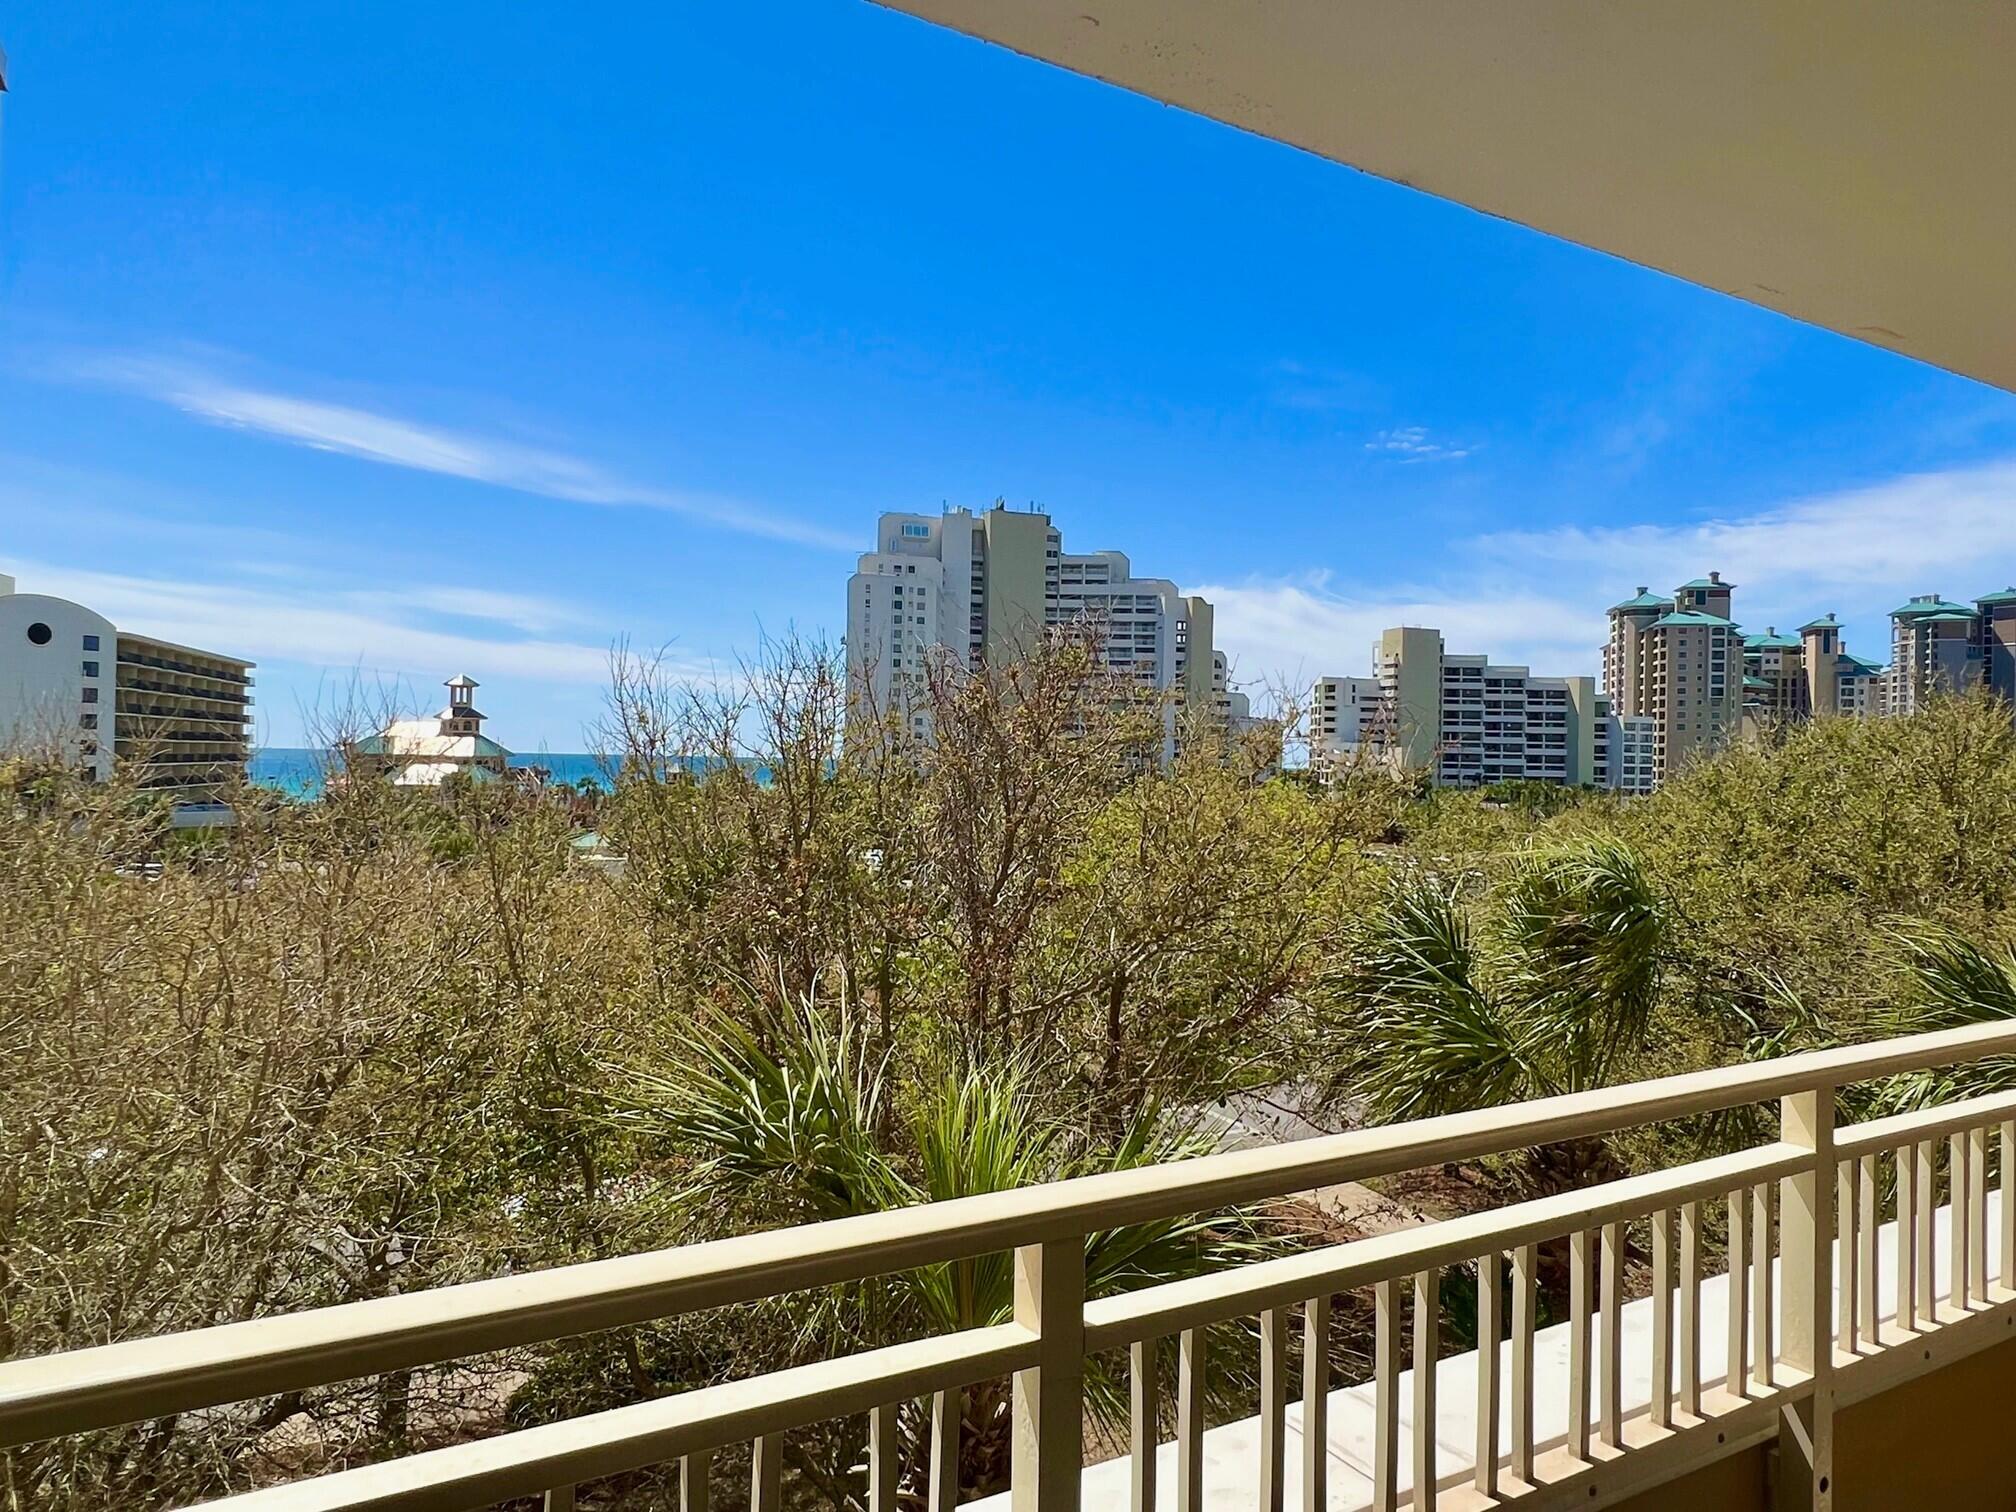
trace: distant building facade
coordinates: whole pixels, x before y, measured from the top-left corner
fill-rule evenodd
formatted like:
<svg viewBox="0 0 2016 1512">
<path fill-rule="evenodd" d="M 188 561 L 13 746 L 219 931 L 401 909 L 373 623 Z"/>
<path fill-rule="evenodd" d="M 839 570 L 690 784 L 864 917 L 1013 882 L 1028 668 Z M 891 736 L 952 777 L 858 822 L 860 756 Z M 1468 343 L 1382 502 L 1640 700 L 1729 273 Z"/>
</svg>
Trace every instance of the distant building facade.
<svg viewBox="0 0 2016 1512">
<path fill-rule="evenodd" d="M 930 729 L 929 669 L 934 656 L 968 669 L 1009 663 L 1031 652 L 1049 626 L 1096 625 L 1106 668 L 1145 689 L 1174 695 L 1165 754 L 1173 754 L 1179 710 L 1207 710 L 1235 722 L 1251 716 L 1248 698 L 1230 686 L 1227 663 L 1215 647 L 1212 605 L 1165 579 L 1136 577 L 1125 553 L 1066 554 L 1060 532 L 1045 513 L 996 507 L 978 514 L 958 507 L 937 514 L 887 513 L 879 517 L 876 548 L 860 557 L 848 584 L 846 651 L 850 704 L 927 737 Z"/>
<path fill-rule="evenodd" d="M 1654 784 L 1663 782 L 1695 753 L 1717 749 L 1735 736 L 1739 728 L 1744 687 L 1742 638 L 1730 616 L 1734 587 L 1712 572 L 1661 597 L 1641 585 L 1634 596 L 1609 609 L 1610 632 L 1603 656 L 1603 683 L 1617 717 L 1648 721 Z"/>
<path fill-rule="evenodd" d="M 31 750 L 46 750 L 97 782 L 111 778 L 115 761 L 132 764 L 138 784 L 188 806 L 214 805 L 246 773 L 253 662 L 116 627 L 107 617 L 83 605 L 48 595 L 16 592 L 15 579 L 0 573 L 0 743 Z"/>
<path fill-rule="evenodd" d="M 1971 606 L 1931 594 L 1917 595 L 1892 612 L 1892 660 L 1883 689 L 1890 712 L 1910 713 L 1939 693 L 1961 693 L 1984 687 L 2016 706 L 2016 586 L 1976 598 Z"/>
<path fill-rule="evenodd" d="M 448 700 L 442 711 L 430 718 L 392 721 L 380 733 L 350 742 L 339 752 L 349 773 L 388 779 L 395 786 L 409 788 L 438 788 L 453 777 L 484 785 L 506 780 L 510 752 L 481 731 L 485 717 L 474 706 L 475 681 L 464 675 L 447 680 Z"/>
<path fill-rule="evenodd" d="M 1980 640 L 1981 616 L 1977 609 L 1930 594 L 1918 595 L 1892 612 L 1892 657 L 1887 692 L 1888 712 L 1909 715 L 1939 693 L 1963 693 L 1983 683 L 1983 660 Z"/>
<path fill-rule="evenodd" d="M 1802 626 L 1796 636 L 1782 634 L 1771 626 L 1762 634 L 1742 636 L 1744 728 L 1753 732 L 1825 715 L 1839 714 L 1865 717 L 1883 713 L 1888 704 L 1882 693 L 1884 668 L 1848 653 L 1837 618 L 1832 612 Z"/>
<path fill-rule="evenodd" d="M 1487 655 L 1450 653 L 1438 628 L 1406 626 L 1386 629 L 1375 648 L 1375 672 L 1372 678 L 1328 677 L 1319 680 L 1312 693 L 1312 765 L 1323 767 L 1360 750 L 1398 772 L 1424 772 L 1434 785 L 1467 788 L 1507 781 L 1534 781 L 1601 788 L 1621 788 L 1629 771 L 1634 787 L 1644 729 L 1623 730 L 1593 677 L 1536 676 L 1525 666 L 1494 663 Z"/>
<path fill-rule="evenodd" d="M 1380 682 L 1373 676 L 1331 676 L 1318 678 L 1311 692 L 1309 722 L 1310 766 L 1323 770 L 1352 759 L 1365 749 L 1365 741 L 1376 725 L 1381 704 Z"/>
</svg>

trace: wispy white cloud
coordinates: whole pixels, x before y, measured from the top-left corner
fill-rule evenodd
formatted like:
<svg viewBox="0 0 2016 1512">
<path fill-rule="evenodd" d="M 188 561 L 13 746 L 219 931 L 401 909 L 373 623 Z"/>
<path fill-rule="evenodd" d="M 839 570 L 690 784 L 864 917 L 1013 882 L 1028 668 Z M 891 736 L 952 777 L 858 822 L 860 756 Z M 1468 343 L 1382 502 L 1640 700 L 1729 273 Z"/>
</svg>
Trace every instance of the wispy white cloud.
<svg viewBox="0 0 2016 1512">
<path fill-rule="evenodd" d="M 1371 644 L 1381 629 L 1402 623 L 1440 627 L 1456 650 L 1485 653 L 1553 675 L 1594 675 L 1607 607 L 1645 583 L 1660 592 L 1713 569 L 1737 584 L 1736 617 L 1748 627 L 1789 626 L 1831 609 L 1848 622 L 1850 645 L 1880 658 L 1887 655 L 1887 610 L 1913 592 L 1937 591 L 1963 600 L 2016 582 L 2016 460 L 1900 477 L 1865 487 L 1796 499 L 1751 512 L 1673 524 L 1496 532 L 1450 543 L 1446 570 L 1429 585 L 1383 589 L 1339 586 L 1334 573 L 1199 588 L 1216 603 L 1218 636 L 1246 680 L 1306 681 L 1310 676 L 1369 671 Z"/>
<path fill-rule="evenodd" d="M 1592 620 L 1585 605 L 1527 590 L 1477 587 L 1468 593 L 1455 586 L 1385 593 L 1338 590 L 1331 574 L 1319 573 L 1285 581 L 1206 585 L 1196 590 L 1214 603 L 1216 635 L 1233 662 L 1238 681 L 1300 686 L 1322 675 L 1367 673 L 1374 645 L 1381 631 L 1394 625 L 1426 625 L 1443 629 L 1452 649 L 1487 652 L 1505 661 L 1532 665 L 1538 672 L 1555 675 L 1587 670 L 1603 632 L 1600 615 Z"/>
<path fill-rule="evenodd" d="M 488 589 L 434 584 L 417 584 L 394 595 L 382 595 L 395 607 L 404 606 L 462 619 L 493 622 L 536 635 L 564 626 L 580 626 L 588 618 L 580 608 L 541 596 Z"/>
<path fill-rule="evenodd" d="M 95 356 L 71 364 L 77 377 L 108 384 L 175 407 L 207 423 L 252 431 L 297 445 L 392 466 L 454 477 L 575 503 L 660 509 L 679 513 L 725 529 L 812 546 L 844 550 L 853 543 L 836 532 L 719 495 L 632 482 L 587 459 L 564 452 L 429 424 L 374 410 L 238 383 L 196 363 L 145 356 Z"/>
<path fill-rule="evenodd" d="M 485 680 L 511 678 L 561 685 L 598 686 L 607 683 L 610 647 L 576 640 L 519 634 L 526 604 L 500 594 L 487 607 L 469 601 L 444 611 L 475 623 L 463 629 L 430 622 L 443 608 L 431 586 L 362 590 L 297 583 L 173 580 L 9 559 L 5 569 L 18 577 L 20 591 L 50 594 L 86 603 L 112 620 L 170 640 L 232 652 L 260 662 L 284 661 L 331 669 L 353 669 L 392 680 L 413 679 L 425 687 L 449 673 L 467 671 Z M 554 606 L 557 617 L 579 618 Z"/>
<path fill-rule="evenodd" d="M 1473 454 L 1475 447 L 1455 446 L 1436 440 L 1424 426 L 1408 426 L 1379 431 L 1364 447 L 1368 451 L 1407 463 L 1460 460 Z"/>
<path fill-rule="evenodd" d="M 1908 475 L 1866 487 L 1794 500 L 1753 513 L 1678 524 L 1488 534 L 1472 543 L 1479 555 L 1505 563 L 1600 574 L 1611 580 L 1681 581 L 1712 565 L 1752 590 L 1775 598 L 1814 594 L 1888 600 L 1909 583 L 1935 576 L 1994 577 L 1996 588 L 2016 565 L 2016 462 L 1998 462 L 1975 467 Z"/>
</svg>

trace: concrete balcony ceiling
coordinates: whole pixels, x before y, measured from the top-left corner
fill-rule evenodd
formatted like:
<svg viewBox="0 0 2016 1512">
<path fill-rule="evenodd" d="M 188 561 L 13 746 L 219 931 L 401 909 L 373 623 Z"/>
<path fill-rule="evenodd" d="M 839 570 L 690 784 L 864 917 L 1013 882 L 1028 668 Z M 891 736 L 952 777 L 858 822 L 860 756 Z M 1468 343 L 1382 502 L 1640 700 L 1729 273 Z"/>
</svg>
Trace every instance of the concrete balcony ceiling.
<svg viewBox="0 0 2016 1512">
<path fill-rule="evenodd" d="M 2008 389 L 2016 389 L 2016 280 L 2008 277 L 2016 241 L 2016 86 L 2016 6 L 1979 0 L 1916 0 L 1910 5 L 1827 5 L 1798 0 L 1693 0 L 1624 5 L 1607 0 L 1527 0 L 1519 5 L 1430 0 L 1380 4 L 1326 0 L 882 0 L 892 7 L 1363 170 Z"/>
</svg>

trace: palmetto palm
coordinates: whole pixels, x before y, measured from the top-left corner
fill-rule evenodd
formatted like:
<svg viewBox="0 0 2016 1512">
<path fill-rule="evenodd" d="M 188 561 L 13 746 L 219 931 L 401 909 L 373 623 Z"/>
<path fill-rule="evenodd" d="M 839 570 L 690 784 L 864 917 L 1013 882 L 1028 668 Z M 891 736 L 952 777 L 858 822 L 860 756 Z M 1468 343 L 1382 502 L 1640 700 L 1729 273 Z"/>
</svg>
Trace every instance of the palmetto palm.
<svg viewBox="0 0 2016 1512">
<path fill-rule="evenodd" d="M 2016 1021 L 2016 945 L 2005 945 L 1999 953 L 1986 952 L 1950 928 L 1922 921 L 1909 921 L 1895 925 L 1891 933 L 1907 971 L 1908 992 L 1884 1013 L 1881 1026 L 1887 1033 L 1899 1034 L 1954 1028 L 1994 1021 Z M 1906 1111 L 1945 1100 L 2008 1090 L 2016 1086 L 2016 1057 L 2000 1055 L 1966 1065 L 1896 1077 L 1879 1089 L 1873 1101 L 1875 1112 Z"/>
<path fill-rule="evenodd" d="M 1657 996 L 1666 930 L 1663 905 L 1632 851 L 1613 840 L 1595 840 L 1533 853 L 1522 861 L 1502 892 L 1496 924 L 1481 940 L 1465 906 L 1461 881 L 1412 870 L 1394 879 L 1382 909 L 1366 925 L 1346 993 L 1358 1013 L 1359 1046 L 1352 1059 L 1353 1087 L 1382 1119 L 1419 1117 L 1600 1085 L 1612 1078 L 1624 1053 L 1641 1043 Z"/>
<path fill-rule="evenodd" d="M 888 1063 L 849 1016 L 802 1009 L 747 1024 L 726 1023 L 696 1036 L 687 1063 L 672 1072 L 638 1074 L 620 1114 L 636 1133 L 695 1156 L 676 1201 L 693 1215 L 735 1213 L 740 1221 L 803 1222 L 857 1215 L 1208 1153 L 1209 1140 L 1151 1109 L 1131 1124 L 1116 1147 L 1101 1148 L 1042 1113 L 1025 1069 L 1014 1066 L 927 1077 L 903 1090 L 895 1110 Z M 1004 1323 L 1013 1319 L 1012 1257 L 999 1252 L 918 1268 L 807 1299 L 797 1318 L 806 1342 L 827 1351 Z M 1086 1242 L 1087 1297 L 1111 1295 L 1224 1268 L 1278 1243 L 1235 1213 L 1221 1217 L 1189 1216 L 1095 1233 Z M 961 1480 L 970 1492 L 999 1484 L 1007 1462 L 1007 1393 L 1000 1382 L 967 1391 Z M 1115 1423 L 1124 1409 L 1124 1384 L 1088 1360 L 1087 1394 L 1093 1412 Z"/>
</svg>

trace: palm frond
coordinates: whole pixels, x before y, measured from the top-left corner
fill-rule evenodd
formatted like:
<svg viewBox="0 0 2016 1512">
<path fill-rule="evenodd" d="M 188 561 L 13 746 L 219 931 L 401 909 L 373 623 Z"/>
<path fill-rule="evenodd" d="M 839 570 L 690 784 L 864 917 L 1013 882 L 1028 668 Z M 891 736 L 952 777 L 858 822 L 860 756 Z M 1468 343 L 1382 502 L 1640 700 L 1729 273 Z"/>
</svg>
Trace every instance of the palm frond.
<svg viewBox="0 0 2016 1512">
<path fill-rule="evenodd" d="M 1599 839 L 1534 854 L 1523 862 L 1506 893 L 1498 931 L 1511 964 L 1510 988 L 1519 999 L 1532 1052 L 1552 1069 L 1552 1080 L 1568 1090 L 1602 1083 L 1623 1050 L 1643 1042 L 1657 999 L 1667 926 L 1663 903 L 1634 852 L 1616 840 Z"/>
<path fill-rule="evenodd" d="M 1529 1071 L 1521 1034 L 1481 985 L 1474 942 L 1455 887 L 1426 874 L 1410 874 L 1395 881 L 1382 909 L 1365 928 L 1352 990 L 1360 1010 L 1357 1090 L 1381 1119 L 1403 1119 L 1512 1100 L 1528 1085 Z"/>
<path fill-rule="evenodd" d="M 1908 1034 L 2016 1019 L 2016 946 L 2006 946 L 2000 955 L 1991 955 L 1951 928 L 1914 919 L 1893 925 L 1889 934 L 1907 972 L 1907 993 L 1883 1015 L 1883 1026 L 1889 1034 Z M 2016 1056 L 1994 1056 L 1976 1063 L 1898 1077 L 1883 1085 L 1875 1101 L 1882 1111 L 1905 1111 L 1960 1097 L 1980 1095 L 2016 1088 Z"/>
<path fill-rule="evenodd" d="M 878 1152 L 875 1137 L 884 1089 L 883 1063 L 867 1049 L 867 1038 L 845 1011 L 831 1016 L 807 1008 L 762 1015 L 751 1023 L 724 1021 L 690 1030 L 690 1046 L 683 1062 L 668 1072 L 634 1070 L 613 1096 L 613 1116 L 634 1133 L 699 1157 L 685 1190 L 695 1200 L 741 1199 L 761 1190 L 789 1221 L 810 1221 L 876 1211 L 913 1197 Z"/>
</svg>

